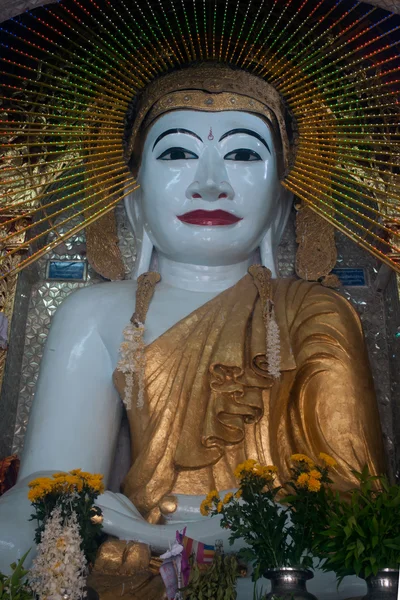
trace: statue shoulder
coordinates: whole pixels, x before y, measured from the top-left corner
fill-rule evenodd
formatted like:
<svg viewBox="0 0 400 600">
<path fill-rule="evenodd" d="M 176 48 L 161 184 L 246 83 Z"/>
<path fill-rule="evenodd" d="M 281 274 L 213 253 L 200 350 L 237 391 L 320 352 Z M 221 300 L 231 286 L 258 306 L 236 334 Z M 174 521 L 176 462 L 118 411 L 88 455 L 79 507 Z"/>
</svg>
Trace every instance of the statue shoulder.
<svg viewBox="0 0 400 600">
<path fill-rule="evenodd" d="M 63 321 L 67 327 L 71 322 L 76 325 L 80 323 L 91 324 L 102 321 L 106 318 L 110 318 L 117 313 L 125 314 L 128 321 L 134 310 L 137 285 L 135 281 L 127 280 L 128 281 L 108 282 L 91 285 L 77 290 L 70 294 L 64 301 L 55 313 L 54 321 Z"/>
<path fill-rule="evenodd" d="M 359 316 L 357 312 L 350 302 L 338 291 L 315 282 L 308 282 L 303 280 L 291 279 L 277 280 L 274 296 L 275 303 L 284 301 L 288 314 L 292 314 L 293 318 L 298 317 L 301 315 L 305 318 L 312 314 L 319 315 L 322 320 L 328 319 L 330 315 L 335 315 L 337 320 L 343 322 L 343 325 L 352 323 L 357 329 L 361 330 L 361 325 Z"/>
</svg>

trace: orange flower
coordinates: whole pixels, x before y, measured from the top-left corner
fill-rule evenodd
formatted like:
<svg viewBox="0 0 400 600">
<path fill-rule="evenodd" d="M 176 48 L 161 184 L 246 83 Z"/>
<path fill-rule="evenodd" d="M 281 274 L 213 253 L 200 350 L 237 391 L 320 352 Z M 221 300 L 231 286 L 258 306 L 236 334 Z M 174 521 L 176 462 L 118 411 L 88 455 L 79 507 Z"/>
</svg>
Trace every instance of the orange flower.
<svg viewBox="0 0 400 600">
<path fill-rule="evenodd" d="M 234 495 L 232 492 L 228 492 L 225 496 L 223 500 L 223 504 L 226 504 L 230 502 Z"/>
<path fill-rule="evenodd" d="M 314 478 L 311 478 L 311 476 L 308 482 L 308 490 L 312 492 L 317 492 L 320 490 L 321 486 L 321 482 Z"/>
<path fill-rule="evenodd" d="M 206 499 L 204 500 L 203 500 L 200 506 L 200 513 L 204 516 L 208 516 L 210 511 L 210 506 L 207 501 Z"/>
<path fill-rule="evenodd" d="M 309 475 L 306 473 L 302 473 L 297 479 L 296 483 L 301 487 L 306 487 L 309 481 Z"/>
<path fill-rule="evenodd" d="M 243 477 L 246 473 L 250 473 L 254 468 L 257 463 L 257 461 L 253 459 L 249 459 L 238 465 L 234 471 L 234 474 L 235 478 L 239 479 Z"/>
<path fill-rule="evenodd" d="M 294 454 L 291 456 L 291 460 L 294 462 L 301 462 L 305 463 L 311 468 L 315 467 L 314 466 L 314 462 L 307 456 L 303 454 Z"/>
<path fill-rule="evenodd" d="M 313 478 L 319 480 L 323 477 L 322 476 L 321 472 L 316 469 L 314 469 L 309 472 L 310 479 L 311 478 Z"/>
<path fill-rule="evenodd" d="M 322 452 L 319 454 L 319 458 L 323 460 L 327 466 L 331 467 L 335 467 L 337 464 L 336 460 L 330 456 Z"/>
</svg>

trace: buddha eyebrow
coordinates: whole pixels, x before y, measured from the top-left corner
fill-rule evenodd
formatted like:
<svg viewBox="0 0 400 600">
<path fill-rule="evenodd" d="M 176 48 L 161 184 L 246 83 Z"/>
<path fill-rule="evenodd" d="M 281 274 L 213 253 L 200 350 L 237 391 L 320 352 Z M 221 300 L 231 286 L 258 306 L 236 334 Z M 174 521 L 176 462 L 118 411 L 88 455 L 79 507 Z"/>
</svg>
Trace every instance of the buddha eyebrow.
<svg viewBox="0 0 400 600">
<path fill-rule="evenodd" d="M 262 136 L 261 137 L 258 133 L 251 130 L 242 128 L 237 128 L 239 129 L 234 129 L 229 131 L 222 135 L 219 141 L 220 142 L 229 136 L 236 134 L 246 134 L 254 137 L 257 139 L 266 147 L 270 154 L 272 154 L 270 149 L 267 143 Z"/>
<path fill-rule="evenodd" d="M 165 131 L 159 135 L 154 144 L 152 149 L 153 151 L 158 142 L 166 136 L 172 134 L 181 133 L 190 135 L 196 138 L 202 142 L 203 140 L 195 133 L 189 130 L 180 128 L 173 128 L 175 129 L 170 129 Z"/>
</svg>

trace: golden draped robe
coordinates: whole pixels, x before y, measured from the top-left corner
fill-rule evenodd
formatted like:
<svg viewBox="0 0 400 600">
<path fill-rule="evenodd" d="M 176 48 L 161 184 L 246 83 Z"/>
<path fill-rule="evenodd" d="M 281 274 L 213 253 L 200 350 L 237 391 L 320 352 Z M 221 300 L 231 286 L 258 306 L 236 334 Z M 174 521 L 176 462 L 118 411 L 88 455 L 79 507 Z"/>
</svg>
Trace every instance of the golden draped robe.
<svg viewBox="0 0 400 600">
<path fill-rule="evenodd" d="M 317 462 L 320 451 L 333 456 L 338 464 L 332 475 L 336 489 L 344 491 L 357 483 L 351 470 L 361 470 L 366 463 L 373 475 L 385 471 L 379 418 L 361 325 L 355 310 L 343 297 L 318 284 L 288 279 L 272 280 L 272 294 L 281 341 L 281 378 L 275 381 L 268 375 L 265 356 L 265 329 L 258 292 L 251 276 L 247 275 L 235 285 L 222 293 L 176 324 L 146 348 L 145 406 L 137 409 L 135 398 L 128 414 L 131 432 L 132 466 L 125 480 L 123 491 L 149 520 L 155 522 L 160 515 L 160 504 L 169 493 L 204 494 L 213 489 L 223 490 L 238 487 L 233 472 L 237 464 L 248 458 L 278 466 L 280 481 L 290 476 L 290 456 L 294 453 L 304 453 Z M 122 397 L 125 387 L 125 376 L 116 370 L 113 381 Z"/>
</svg>

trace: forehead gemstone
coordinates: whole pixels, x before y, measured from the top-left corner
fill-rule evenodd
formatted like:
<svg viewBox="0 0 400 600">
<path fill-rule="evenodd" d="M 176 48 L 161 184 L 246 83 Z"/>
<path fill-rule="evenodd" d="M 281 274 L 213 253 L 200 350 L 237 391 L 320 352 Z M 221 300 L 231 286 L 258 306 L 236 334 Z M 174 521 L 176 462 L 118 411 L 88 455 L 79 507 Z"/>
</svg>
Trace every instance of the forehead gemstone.
<svg viewBox="0 0 400 600">
<path fill-rule="evenodd" d="M 209 98 L 206 99 L 205 102 L 206 105 L 211 105 L 215 102 L 214 101 L 213 99 L 209 97 Z"/>
</svg>

